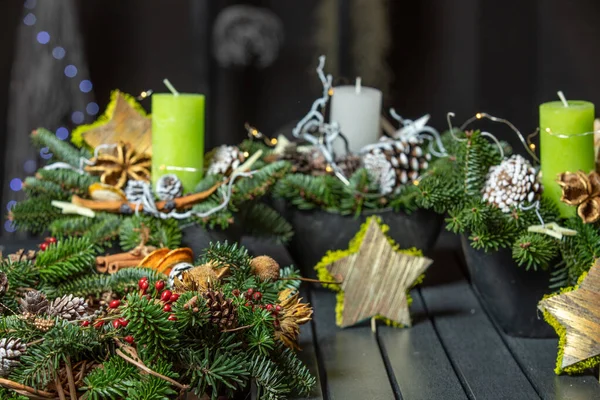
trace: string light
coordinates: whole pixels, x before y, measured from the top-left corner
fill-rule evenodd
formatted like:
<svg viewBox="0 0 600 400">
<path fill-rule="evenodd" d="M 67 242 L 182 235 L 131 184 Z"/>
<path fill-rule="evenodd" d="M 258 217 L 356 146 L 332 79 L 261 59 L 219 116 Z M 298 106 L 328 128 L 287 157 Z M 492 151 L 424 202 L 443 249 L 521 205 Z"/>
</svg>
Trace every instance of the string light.
<svg viewBox="0 0 600 400">
<path fill-rule="evenodd" d="M 244 126 L 248 133 L 248 137 L 251 139 L 256 139 L 260 140 L 262 139 L 265 144 L 270 147 L 274 147 L 277 143 L 277 139 L 275 138 L 269 138 L 257 129 L 246 122 Z"/>
<path fill-rule="evenodd" d="M 152 95 L 153 91 L 154 90 L 148 89 L 150 90 L 142 91 L 138 97 L 137 95 L 137 100 L 143 100 L 147 98 Z"/>
</svg>

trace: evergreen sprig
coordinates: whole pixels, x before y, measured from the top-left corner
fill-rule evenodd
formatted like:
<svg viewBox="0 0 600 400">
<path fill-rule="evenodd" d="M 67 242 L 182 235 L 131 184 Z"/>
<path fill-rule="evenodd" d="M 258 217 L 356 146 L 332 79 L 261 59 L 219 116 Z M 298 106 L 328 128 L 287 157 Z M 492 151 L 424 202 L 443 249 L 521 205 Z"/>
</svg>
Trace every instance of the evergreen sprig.
<svg viewBox="0 0 600 400">
<path fill-rule="evenodd" d="M 92 156 L 87 150 L 74 147 L 67 142 L 61 140 L 54 134 L 48 130 L 43 128 L 39 128 L 31 133 L 31 137 L 33 142 L 37 148 L 48 148 L 49 152 L 52 153 L 54 160 L 65 162 L 76 168 L 80 168 L 81 158 L 88 159 Z"/>
<path fill-rule="evenodd" d="M 85 238 L 67 238 L 49 246 L 47 250 L 38 253 L 36 260 L 36 268 L 38 268 L 41 280 L 47 283 L 58 283 L 66 280 L 87 271 L 89 272 L 93 271 L 97 249 L 96 245 Z"/>
<path fill-rule="evenodd" d="M 115 399 L 121 399 L 126 398 L 128 390 L 133 386 L 135 381 L 141 379 L 136 367 L 128 363 L 118 356 L 111 356 L 109 360 L 103 363 L 101 368 L 97 368 L 91 371 L 84 379 L 85 388 L 87 399 L 92 400 Z"/>
</svg>

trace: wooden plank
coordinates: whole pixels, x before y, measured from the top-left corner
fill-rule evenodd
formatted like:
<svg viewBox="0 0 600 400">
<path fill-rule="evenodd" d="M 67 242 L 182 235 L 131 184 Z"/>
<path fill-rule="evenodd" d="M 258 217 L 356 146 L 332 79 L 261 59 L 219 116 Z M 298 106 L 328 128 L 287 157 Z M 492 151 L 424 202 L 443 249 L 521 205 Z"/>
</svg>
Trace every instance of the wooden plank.
<svg viewBox="0 0 600 400">
<path fill-rule="evenodd" d="M 553 371 L 556 362 L 557 348 L 557 339 L 542 339 L 520 338 L 505 336 L 504 338 L 516 359 L 542 398 L 550 400 L 583 400 L 600 398 L 600 384 L 592 372 L 577 376 L 570 376 L 566 375 L 556 376 Z"/>
<path fill-rule="evenodd" d="M 401 397 L 398 393 L 393 392 L 375 334 L 371 332 L 370 327 L 365 325 L 342 329 L 338 328 L 335 324 L 335 306 L 336 302 L 335 293 L 322 289 L 314 289 L 311 293 L 311 298 L 316 311 L 314 321 L 320 359 L 326 371 L 326 398 L 331 399 L 347 400 L 354 399 L 387 400 Z"/>
<path fill-rule="evenodd" d="M 433 326 L 425 311 L 422 298 L 418 290 L 412 290 L 411 295 L 413 302 L 410 308 L 413 324 L 412 328 L 406 329 L 401 329 L 384 326 L 377 329 L 382 349 L 386 353 L 403 399 L 408 400 L 418 400 L 441 399 L 450 400 L 468 398 L 449 360 Z"/>
<path fill-rule="evenodd" d="M 466 280 L 455 280 L 460 274 L 457 257 L 444 253 L 437 257 L 437 263 L 443 265 L 447 280 L 436 276 L 436 281 L 443 282 L 435 286 L 425 286 L 421 290 L 425 306 L 444 347 L 449 355 L 469 398 L 502 399 L 533 399 L 539 397 L 535 390 L 506 346 L 502 338 L 489 319 Z"/>
</svg>

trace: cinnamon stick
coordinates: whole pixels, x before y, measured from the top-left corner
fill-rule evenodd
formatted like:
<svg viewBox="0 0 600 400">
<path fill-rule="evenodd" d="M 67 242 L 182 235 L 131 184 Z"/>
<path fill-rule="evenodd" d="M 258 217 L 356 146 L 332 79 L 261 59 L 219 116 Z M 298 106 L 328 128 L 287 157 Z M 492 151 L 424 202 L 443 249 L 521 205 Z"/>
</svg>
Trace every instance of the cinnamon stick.
<svg viewBox="0 0 600 400">
<path fill-rule="evenodd" d="M 7 379 L 0 378 L 0 386 L 4 387 L 9 389 L 20 390 L 40 396 L 46 398 L 56 398 L 56 394 L 41 390 L 36 389 Z"/>
</svg>

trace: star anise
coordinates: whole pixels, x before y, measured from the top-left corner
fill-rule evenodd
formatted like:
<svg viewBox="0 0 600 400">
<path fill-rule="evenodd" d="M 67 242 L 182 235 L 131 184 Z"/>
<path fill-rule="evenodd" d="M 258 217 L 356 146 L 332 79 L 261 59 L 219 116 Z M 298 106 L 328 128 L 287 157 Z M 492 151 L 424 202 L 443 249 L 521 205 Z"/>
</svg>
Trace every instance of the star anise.
<svg viewBox="0 0 600 400">
<path fill-rule="evenodd" d="M 577 212 L 584 223 L 593 223 L 600 220 L 600 175 L 593 170 L 588 176 L 581 170 L 576 173 L 565 172 L 559 175 L 557 182 L 561 187 L 563 192 L 560 200 L 569 205 L 577 206 Z"/>
<path fill-rule="evenodd" d="M 145 154 L 137 154 L 132 146 L 128 143 L 120 142 L 114 150 L 106 152 L 99 153 L 98 157 L 90 160 L 93 164 L 85 167 L 85 170 L 93 174 L 97 174 L 101 175 L 101 182 L 119 188 L 123 188 L 129 179 L 148 181 L 150 177 L 151 157 Z"/>
</svg>

